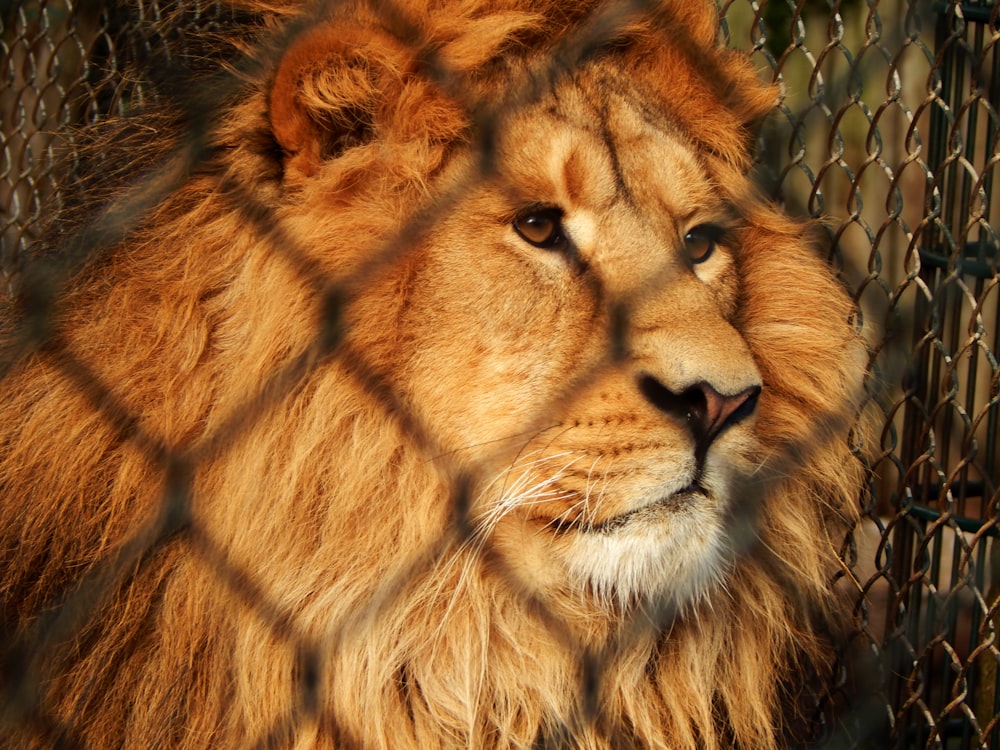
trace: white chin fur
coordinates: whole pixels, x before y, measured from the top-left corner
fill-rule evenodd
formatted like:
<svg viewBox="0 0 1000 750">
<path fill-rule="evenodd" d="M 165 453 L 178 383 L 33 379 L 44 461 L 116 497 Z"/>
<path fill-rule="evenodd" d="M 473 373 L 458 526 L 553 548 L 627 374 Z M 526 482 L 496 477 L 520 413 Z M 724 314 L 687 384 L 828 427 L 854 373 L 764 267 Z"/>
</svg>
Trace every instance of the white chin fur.
<svg viewBox="0 0 1000 750">
<path fill-rule="evenodd" d="M 653 604 L 658 608 L 682 610 L 707 596 L 720 583 L 732 561 L 732 549 L 726 538 L 724 520 L 709 508 L 689 508 L 666 514 L 661 519 L 630 523 L 611 530 L 573 531 L 574 539 L 565 552 L 570 574 L 605 601 L 625 606 L 642 602 Z"/>
</svg>

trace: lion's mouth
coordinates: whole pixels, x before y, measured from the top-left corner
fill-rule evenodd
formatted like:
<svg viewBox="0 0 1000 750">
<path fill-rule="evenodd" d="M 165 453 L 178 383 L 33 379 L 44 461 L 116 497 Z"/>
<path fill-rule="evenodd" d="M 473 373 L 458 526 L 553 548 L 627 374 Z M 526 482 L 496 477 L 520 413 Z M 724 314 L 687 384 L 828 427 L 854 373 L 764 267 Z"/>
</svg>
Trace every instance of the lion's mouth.
<svg viewBox="0 0 1000 750">
<path fill-rule="evenodd" d="M 595 533 L 612 533 L 634 523 L 653 521 L 666 515 L 680 513 L 695 503 L 706 500 L 709 496 L 705 488 L 696 481 L 666 496 L 645 505 L 597 522 L 588 521 L 580 518 L 571 520 L 555 519 L 548 523 L 547 527 L 558 533 L 572 532 Z"/>
</svg>

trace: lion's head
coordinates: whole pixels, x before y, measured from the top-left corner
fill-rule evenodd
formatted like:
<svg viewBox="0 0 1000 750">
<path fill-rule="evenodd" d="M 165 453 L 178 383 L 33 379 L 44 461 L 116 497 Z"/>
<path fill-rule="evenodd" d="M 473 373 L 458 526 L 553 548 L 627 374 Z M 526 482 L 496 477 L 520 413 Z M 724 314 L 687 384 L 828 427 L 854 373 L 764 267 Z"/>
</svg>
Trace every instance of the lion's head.
<svg viewBox="0 0 1000 750">
<path fill-rule="evenodd" d="M 716 48 L 716 18 L 708 8 L 678 1 L 649 8 L 508 2 L 380 6 L 355 3 L 327 12 L 269 8 L 267 41 L 246 56 L 261 63 L 234 96 L 230 77 L 219 110 L 186 131 L 178 126 L 147 176 L 95 212 L 75 237 L 116 239 L 78 264 L 56 294 L 32 290 L 59 260 L 27 273 L 28 300 L 7 338 L 12 353 L 0 418 L 5 627 L 10 634 L 4 689 L 17 698 L 20 742 L 45 744 L 57 727 L 96 746 L 233 747 L 271 739 L 281 746 L 386 747 L 638 746 L 682 748 L 779 746 L 800 729 L 802 677 L 829 669 L 828 629 L 836 626 L 831 588 L 859 480 L 848 442 L 862 371 L 850 304 L 819 257 L 807 227 L 783 217 L 759 198 L 748 177 L 754 128 L 775 102 L 742 57 Z M 135 149 L 154 120 L 138 114 L 90 147 Z"/>
</svg>

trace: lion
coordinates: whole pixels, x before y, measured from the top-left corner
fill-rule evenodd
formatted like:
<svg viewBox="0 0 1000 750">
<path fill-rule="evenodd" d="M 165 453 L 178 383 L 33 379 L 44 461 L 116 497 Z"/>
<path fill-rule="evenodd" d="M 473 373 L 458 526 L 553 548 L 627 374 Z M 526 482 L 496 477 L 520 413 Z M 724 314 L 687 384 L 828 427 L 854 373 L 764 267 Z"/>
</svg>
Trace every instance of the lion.
<svg viewBox="0 0 1000 750">
<path fill-rule="evenodd" d="M 758 193 L 751 178 L 755 132 L 777 100 L 743 55 L 718 45 L 715 6 L 678 0 L 633 5 L 582 0 L 407 0 L 394 4 L 359 1 L 316 6 L 290 2 L 247 7 L 254 24 L 230 39 L 215 34 L 217 72 L 192 94 L 182 90 L 97 128 L 79 159 L 99 165 L 78 203 L 57 219 L 4 317 L 4 397 L 0 404 L 4 742 L 5 747 L 585 748 L 777 748 L 808 741 L 830 677 L 844 612 L 834 586 L 863 478 L 850 435 L 861 398 L 864 357 L 852 302 L 826 264 L 814 226 L 785 216 Z"/>
</svg>

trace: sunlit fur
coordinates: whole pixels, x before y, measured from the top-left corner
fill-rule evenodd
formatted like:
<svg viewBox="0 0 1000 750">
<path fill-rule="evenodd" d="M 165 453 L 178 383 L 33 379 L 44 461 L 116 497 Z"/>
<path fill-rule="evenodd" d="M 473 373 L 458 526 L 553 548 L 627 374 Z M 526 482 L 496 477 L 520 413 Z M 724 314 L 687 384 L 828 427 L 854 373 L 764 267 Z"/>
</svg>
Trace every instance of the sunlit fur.
<svg viewBox="0 0 1000 750">
<path fill-rule="evenodd" d="M 496 748 L 549 746 L 767 749 L 799 739 L 830 672 L 839 614 L 831 588 L 861 479 L 849 445 L 863 366 L 849 302 L 825 266 L 808 227 L 784 217 L 758 197 L 748 179 L 755 129 L 777 100 L 741 55 L 716 48 L 717 20 L 710 4 L 676 0 L 636 8 L 531 0 L 405 0 L 400 4 L 331 3 L 325 10 L 280 3 L 261 6 L 261 39 L 222 89 L 194 102 L 223 108 L 185 135 L 186 116 L 142 114 L 95 134 L 82 159 L 102 157 L 137 194 L 94 183 L 77 213 L 54 223 L 49 245 L 92 252 L 60 287 L 31 285 L 62 266 L 58 256 L 24 272 L 27 294 L 5 316 L 6 371 L 0 408 L 0 603 L 4 632 L 5 747 L 51 747 L 59 735 L 96 747 Z M 691 412 L 672 398 L 702 382 L 727 395 L 763 386 L 755 411 L 697 450 Z M 526 242 L 513 225 L 539 206 L 559 209 L 567 242 L 547 250 Z M 704 223 L 725 228 L 713 255 L 694 264 L 686 255 L 685 233 Z M 74 246 L 76 216 L 101 229 Z"/>
</svg>

